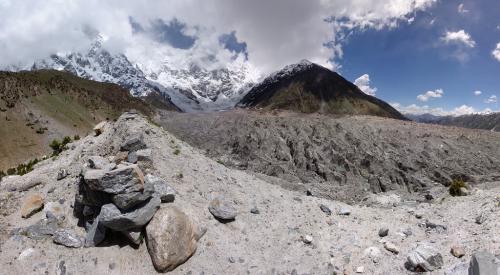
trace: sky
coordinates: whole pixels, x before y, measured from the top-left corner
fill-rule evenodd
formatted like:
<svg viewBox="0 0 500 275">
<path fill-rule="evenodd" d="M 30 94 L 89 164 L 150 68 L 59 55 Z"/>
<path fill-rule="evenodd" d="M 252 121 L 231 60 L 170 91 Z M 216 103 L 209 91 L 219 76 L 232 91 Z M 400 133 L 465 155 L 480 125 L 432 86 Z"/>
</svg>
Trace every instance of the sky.
<svg viewBox="0 0 500 275">
<path fill-rule="evenodd" d="M 401 111 L 411 113 L 430 113 L 438 115 L 457 115 L 479 112 L 500 111 L 497 99 L 500 94 L 500 1 L 496 0 L 254 0 L 104 0 L 0 0 L 0 67 L 22 66 L 55 53 L 85 51 L 98 34 L 104 38 L 104 46 L 112 52 L 124 53 L 130 58 L 162 59 L 170 64 L 181 68 L 193 63 L 208 68 L 228 67 L 237 62 L 244 62 L 264 76 L 285 66 L 306 59 L 336 71 L 357 85 L 365 92 L 385 100 Z"/>
</svg>

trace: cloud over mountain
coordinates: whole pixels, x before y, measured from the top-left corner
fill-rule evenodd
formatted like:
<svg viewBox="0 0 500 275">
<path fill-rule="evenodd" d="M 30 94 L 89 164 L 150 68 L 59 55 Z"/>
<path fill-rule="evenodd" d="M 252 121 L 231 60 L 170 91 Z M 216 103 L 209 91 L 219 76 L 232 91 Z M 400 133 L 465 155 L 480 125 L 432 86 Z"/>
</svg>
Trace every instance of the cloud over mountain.
<svg viewBox="0 0 500 275">
<path fill-rule="evenodd" d="M 233 34 L 237 43 L 245 43 L 247 51 L 239 53 L 248 56 L 250 62 L 266 73 L 304 58 L 332 68 L 336 66 L 335 61 L 342 57 L 342 47 L 346 31 L 354 29 L 379 29 L 396 27 L 400 21 L 407 21 L 415 12 L 429 8 L 436 0 L 345 1 L 341 0 L 326 1 L 322 0 L 304 1 L 296 0 L 254 1 L 236 0 L 208 1 L 180 0 L 162 1 L 156 0 L 146 2 L 109 0 L 68 1 L 50 0 L 43 1 L 29 0 L 23 1 L 1 0 L 0 5 L 0 65 L 28 62 L 55 52 L 67 52 L 85 49 L 90 43 L 89 33 L 98 32 L 106 38 L 105 45 L 109 50 L 122 52 L 143 50 L 152 45 L 160 45 L 166 49 L 162 51 L 198 62 L 216 61 L 224 64 L 232 61 L 235 51 L 220 43 L 222 35 Z"/>
</svg>

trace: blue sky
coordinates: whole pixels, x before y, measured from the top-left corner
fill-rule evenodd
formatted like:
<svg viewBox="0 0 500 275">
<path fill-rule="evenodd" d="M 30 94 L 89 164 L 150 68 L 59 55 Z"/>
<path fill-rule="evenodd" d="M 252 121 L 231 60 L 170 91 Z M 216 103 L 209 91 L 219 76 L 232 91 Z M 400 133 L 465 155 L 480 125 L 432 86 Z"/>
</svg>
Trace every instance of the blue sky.
<svg viewBox="0 0 500 275">
<path fill-rule="evenodd" d="M 364 73 L 370 76 L 370 86 L 377 88 L 376 96 L 390 102 L 396 102 L 404 106 L 414 104 L 431 108 L 442 108 L 448 112 L 465 104 L 479 111 L 486 109 L 499 110 L 498 103 L 484 103 L 492 96 L 500 96 L 500 60 L 495 59 L 492 53 L 500 39 L 500 0 L 478 0 L 474 1 L 442 1 L 428 10 L 416 13 L 412 23 L 401 22 L 397 28 L 378 30 L 370 29 L 362 31 L 358 30 L 348 36 L 343 49 L 344 54 L 340 62 L 340 73 L 350 80 L 354 80 Z M 443 38 L 446 32 L 457 32 L 463 29 L 475 43 L 473 48 L 462 42 L 447 43 Z M 425 102 L 418 100 L 416 96 L 441 88 L 443 92 L 440 98 L 430 98 Z M 481 95 L 475 95 L 473 91 L 481 91 Z"/>
</svg>

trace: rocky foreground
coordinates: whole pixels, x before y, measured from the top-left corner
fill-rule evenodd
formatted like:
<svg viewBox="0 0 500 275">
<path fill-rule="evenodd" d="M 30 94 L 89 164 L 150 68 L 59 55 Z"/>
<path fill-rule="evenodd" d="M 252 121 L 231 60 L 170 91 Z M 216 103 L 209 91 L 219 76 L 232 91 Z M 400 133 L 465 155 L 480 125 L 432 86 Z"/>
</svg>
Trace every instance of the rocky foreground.
<svg viewBox="0 0 500 275">
<path fill-rule="evenodd" d="M 174 274 L 410 274 L 429 271 L 433 274 L 500 274 L 500 182 L 482 181 L 474 183 L 465 196 L 451 197 L 443 185 L 433 182 L 433 193 L 424 201 L 411 200 L 394 190 L 368 195 L 352 205 L 313 196 L 309 193 L 282 188 L 269 177 L 231 169 L 211 159 L 135 113 L 125 113 L 116 122 L 102 123 L 95 133 L 70 144 L 68 149 L 55 158 L 39 163 L 32 172 L 21 177 L 5 177 L 0 184 L 0 262 L 2 274 L 150 274 L 169 271 Z"/>
</svg>

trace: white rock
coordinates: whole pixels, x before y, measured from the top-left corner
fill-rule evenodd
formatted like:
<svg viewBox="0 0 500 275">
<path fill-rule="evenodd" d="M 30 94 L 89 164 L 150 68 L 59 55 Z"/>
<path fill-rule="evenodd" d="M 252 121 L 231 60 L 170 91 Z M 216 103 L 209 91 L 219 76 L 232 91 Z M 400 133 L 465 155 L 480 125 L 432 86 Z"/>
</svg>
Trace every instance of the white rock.
<svg viewBox="0 0 500 275">
<path fill-rule="evenodd" d="M 399 249 L 396 245 L 391 242 L 385 242 L 384 244 L 384 248 L 389 251 L 395 254 L 398 254 L 399 253 Z"/>
<path fill-rule="evenodd" d="M 19 260 L 23 260 L 29 257 L 33 254 L 35 253 L 35 249 L 31 248 L 29 248 L 24 250 L 20 253 L 20 254 L 17 259 Z"/>
</svg>

